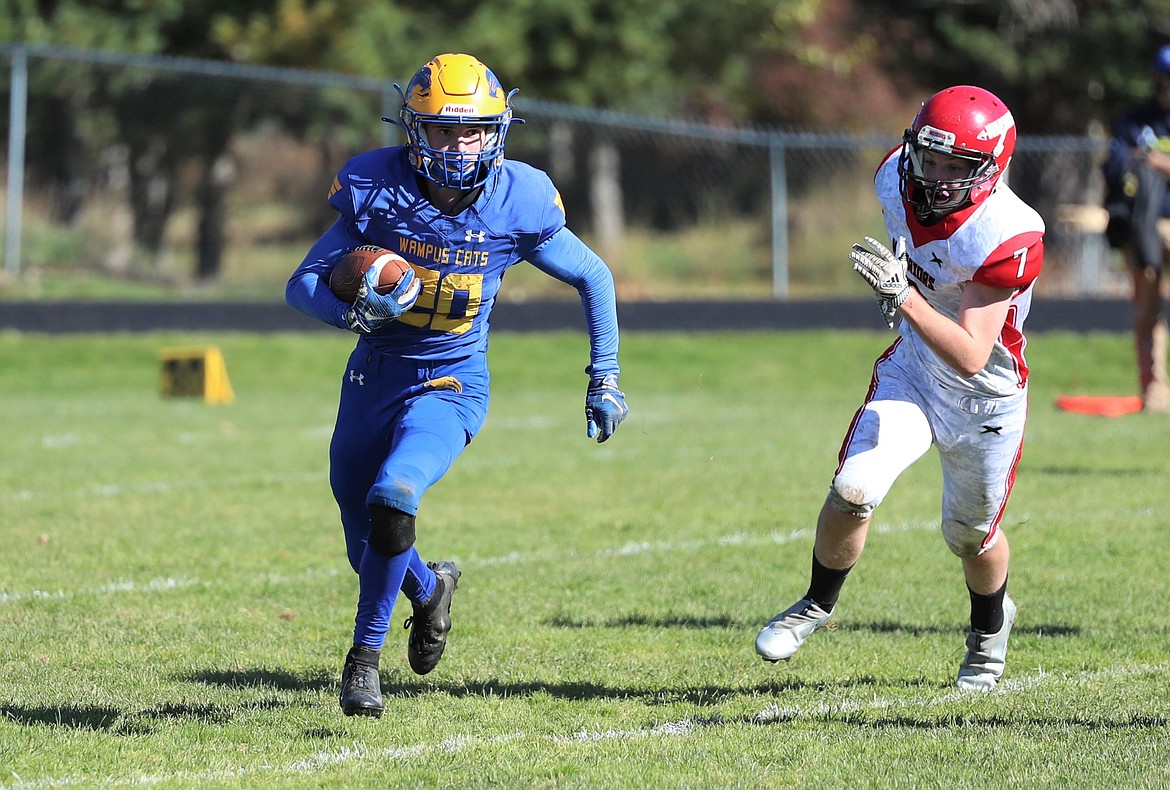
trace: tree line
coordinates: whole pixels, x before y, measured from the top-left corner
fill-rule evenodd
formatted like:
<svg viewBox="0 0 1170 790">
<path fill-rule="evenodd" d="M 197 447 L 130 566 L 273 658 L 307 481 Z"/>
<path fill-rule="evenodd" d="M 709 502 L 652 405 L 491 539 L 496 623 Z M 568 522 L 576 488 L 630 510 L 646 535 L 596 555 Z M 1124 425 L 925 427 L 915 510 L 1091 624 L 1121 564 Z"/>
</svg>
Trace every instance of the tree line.
<svg viewBox="0 0 1170 790">
<path fill-rule="evenodd" d="M 439 51 L 471 51 L 491 66 L 507 87 L 520 86 L 524 95 L 581 106 L 722 124 L 821 130 L 900 131 L 921 99 L 945 85 L 974 82 L 999 94 L 1012 108 L 1023 134 L 1088 134 L 1149 90 L 1149 61 L 1159 45 L 1170 42 L 1170 7 L 1162 0 L 990 0 L 972 3 L 890 0 L 736 0 L 715 4 L 693 0 L 438 0 L 426 4 L 391 0 L 204 0 L 3 0 L 0 40 L 317 70 L 401 81 Z M 148 252 L 158 250 L 166 219 L 174 209 L 180 173 L 192 171 L 199 220 L 195 279 L 212 280 L 219 274 L 231 173 L 223 158 L 234 135 L 274 120 L 293 129 L 324 125 L 348 135 L 345 106 L 305 108 L 267 104 L 255 85 L 224 84 L 213 103 L 186 101 L 189 83 L 180 75 L 103 82 L 61 78 L 50 69 L 37 72 L 36 128 L 48 130 L 29 143 L 29 166 L 62 197 L 54 203 L 66 223 L 85 189 L 86 169 L 81 152 L 117 139 L 126 151 L 135 243 Z M 103 113 L 87 116 L 99 93 Z"/>
</svg>

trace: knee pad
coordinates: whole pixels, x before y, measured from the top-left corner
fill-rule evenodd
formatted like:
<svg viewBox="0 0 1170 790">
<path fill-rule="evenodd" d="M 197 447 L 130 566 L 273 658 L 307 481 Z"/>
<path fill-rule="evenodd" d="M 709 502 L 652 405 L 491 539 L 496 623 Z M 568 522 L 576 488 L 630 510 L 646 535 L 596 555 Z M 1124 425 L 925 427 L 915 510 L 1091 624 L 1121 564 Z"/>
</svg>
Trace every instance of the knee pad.
<svg viewBox="0 0 1170 790">
<path fill-rule="evenodd" d="M 828 500 L 830 505 L 838 511 L 861 518 L 871 515 L 879 502 L 873 501 L 864 489 L 842 483 L 839 479 L 834 478 L 829 491 Z"/>
<path fill-rule="evenodd" d="M 984 544 L 988 536 L 988 527 L 978 528 L 954 519 L 943 519 L 941 526 L 943 536 L 949 550 L 955 555 L 961 558 L 968 558 L 978 556 L 991 548 L 995 543 L 998 537 L 998 531 L 993 539 Z"/>
<path fill-rule="evenodd" d="M 411 548 L 416 541 L 415 526 L 415 517 L 402 511 L 381 505 L 371 504 L 369 508 L 371 519 L 371 527 L 367 545 L 385 556 L 395 556 Z"/>
</svg>

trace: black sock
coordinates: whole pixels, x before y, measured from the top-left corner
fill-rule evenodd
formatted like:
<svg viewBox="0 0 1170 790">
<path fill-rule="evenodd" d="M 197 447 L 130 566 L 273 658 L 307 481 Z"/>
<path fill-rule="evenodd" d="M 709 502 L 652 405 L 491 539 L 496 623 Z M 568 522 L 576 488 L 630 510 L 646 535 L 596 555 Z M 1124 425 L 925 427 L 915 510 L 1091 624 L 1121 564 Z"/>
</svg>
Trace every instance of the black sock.
<svg viewBox="0 0 1170 790">
<path fill-rule="evenodd" d="M 805 597 L 810 599 L 826 611 L 831 611 L 836 605 L 843 584 L 852 566 L 844 569 L 830 569 L 821 564 L 813 552 L 812 568 L 810 585 Z"/>
<path fill-rule="evenodd" d="M 380 660 L 380 649 L 373 649 L 354 645 L 350 650 L 347 659 L 351 660 L 355 663 L 378 668 Z"/>
<path fill-rule="evenodd" d="M 997 632 L 1002 628 L 1004 620 L 1003 604 L 1007 583 L 1005 578 L 1004 584 L 995 592 L 989 595 L 983 595 L 975 593 L 968 588 L 971 612 L 970 617 L 972 631 L 985 634 Z"/>
</svg>

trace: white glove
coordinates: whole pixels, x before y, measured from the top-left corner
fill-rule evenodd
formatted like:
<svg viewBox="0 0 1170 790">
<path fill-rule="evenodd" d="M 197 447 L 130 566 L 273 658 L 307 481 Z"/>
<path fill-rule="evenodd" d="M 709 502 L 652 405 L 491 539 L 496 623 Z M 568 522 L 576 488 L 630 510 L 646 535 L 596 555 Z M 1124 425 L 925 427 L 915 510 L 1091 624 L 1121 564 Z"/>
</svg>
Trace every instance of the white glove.
<svg viewBox="0 0 1170 790">
<path fill-rule="evenodd" d="M 904 237 L 899 237 L 896 252 L 892 252 L 882 244 L 873 238 L 866 236 L 865 241 L 872 250 L 867 250 L 859 244 L 854 244 L 850 253 L 854 269 L 874 290 L 881 312 L 889 327 L 893 328 L 893 321 L 898 309 L 909 296 L 912 288 L 906 274 L 908 259 Z"/>
</svg>

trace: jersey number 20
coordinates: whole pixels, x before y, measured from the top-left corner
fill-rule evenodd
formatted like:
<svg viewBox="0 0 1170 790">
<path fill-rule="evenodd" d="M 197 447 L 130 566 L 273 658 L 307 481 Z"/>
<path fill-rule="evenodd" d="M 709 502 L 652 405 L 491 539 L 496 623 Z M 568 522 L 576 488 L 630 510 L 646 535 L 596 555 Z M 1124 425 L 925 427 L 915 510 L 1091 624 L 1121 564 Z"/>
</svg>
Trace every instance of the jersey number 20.
<svg viewBox="0 0 1170 790">
<path fill-rule="evenodd" d="M 462 335 L 469 330 L 481 304 L 483 277 L 477 274 L 450 274 L 443 276 L 437 271 L 414 266 L 415 272 L 421 283 L 420 295 L 412 309 L 397 320 L 411 326 Z"/>
</svg>

